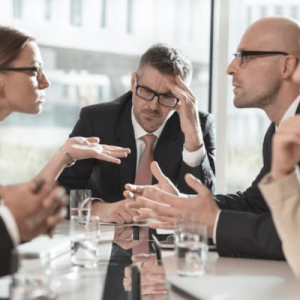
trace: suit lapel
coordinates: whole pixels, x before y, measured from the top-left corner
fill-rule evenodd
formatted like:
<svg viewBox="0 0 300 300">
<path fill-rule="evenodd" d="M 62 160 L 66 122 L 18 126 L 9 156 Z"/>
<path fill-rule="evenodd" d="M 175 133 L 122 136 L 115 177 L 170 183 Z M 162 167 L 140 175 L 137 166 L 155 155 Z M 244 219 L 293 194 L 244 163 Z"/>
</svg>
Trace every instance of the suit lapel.
<svg viewBox="0 0 300 300">
<path fill-rule="evenodd" d="M 120 115 L 120 117 L 116 131 L 116 133 L 118 140 L 118 144 L 123 147 L 131 148 L 131 152 L 127 158 L 123 159 L 120 165 L 120 187 L 123 191 L 125 183 L 132 183 L 134 182 L 136 166 L 136 145 L 135 141 L 134 132 L 131 119 L 131 114 L 132 100 L 128 99 L 123 111 Z"/>
<path fill-rule="evenodd" d="M 300 104 L 299 104 L 296 110 L 296 114 L 300 114 Z"/>
<path fill-rule="evenodd" d="M 264 142 L 263 147 L 263 160 L 264 166 L 266 169 L 268 173 L 269 171 L 271 166 L 272 154 L 272 139 L 273 135 L 275 132 L 275 123 L 271 123 L 267 131 Z"/>
<path fill-rule="evenodd" d="M 264 165 L 268 171 L 271 169 L 272 153 L 272 138 L 276 128 L 275 123 L 271 123 L 271 124 L 268 129 L 265 137 L 263 149 L 263 153 Z M 296 114 L 300 114 L 300 104 L 299 104 L 296 110 Z"/>
</svg>

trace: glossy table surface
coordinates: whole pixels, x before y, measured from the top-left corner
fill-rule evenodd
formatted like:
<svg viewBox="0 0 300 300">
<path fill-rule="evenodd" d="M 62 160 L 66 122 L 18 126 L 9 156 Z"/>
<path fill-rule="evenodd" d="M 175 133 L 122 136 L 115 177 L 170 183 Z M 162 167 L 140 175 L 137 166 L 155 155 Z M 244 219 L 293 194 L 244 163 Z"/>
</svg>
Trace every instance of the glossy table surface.
<svg viewBox="0 0 300 300">
<path fill-rule="evenodd" d="M 219 285 L 220 293 L 218 299 L 300 299 L 300 290 L 292 273 L 286 262 L 233 258 L 220 258 L 216 252 L 210 252 L 208 258 L 207 273 L 202 277 L 183 278 L 184 285 L 190 288 L 193 297 L 189 298 L 187 294 L 181 295 L 174 291 L 168 283 L 169 280 L 173 281 L 177 279 L 174 251 L 162 251 L 162 265 L 157 260 L 157 256 L 151 240 L 152 231 L 148 234 L 148 227 L 140 227 L 140 232 L 137 233 L 137 227 L 127 226 L 106 226 L 101 226 L 101 258 L 98 268 L 92 269 L 75 268 L 71 266 L 71 256 L 69 251 L 51 260 L 52 276 L 51 285 L 58 295 L 58 299 L 79 300 L 98 300 L 102 299 L 109 300 L 138 300 L 134 293 L 142 293 L 141 299 L 151 299 L 155 300 L 168 299 L 200 299 L 198 294 L 193 291 L 195 286 L 205 284 L 204 290 L 216 289 L 216 284 L 234 277 L 234 286 L 227 285 L 224 291 Z M 68 240 L 69 222 L 67 220 L 58 226 L 55 233 L 56 236 L 64 236 Z M 258 279 L 261 289 L 253 293 L 255 285 L 249 285 L 241 289 L 244 278 Z M 141 285 L 135 283 L 135 276 L 131 277 L 132 265 L 137 266 L 140 274 Z M 279 284 L 268 285 L 268 278 L 278 279 Z M 0 297 L 2 296 L 1 289 L 9 277 L 0 280 Z M 207 280 L 210 281 L 211 287 L 206 284 Z M 205 300 L 214 298 L 201 298 Z M 142 243 L 143 238 L 147 241 Z"/>
</svg>

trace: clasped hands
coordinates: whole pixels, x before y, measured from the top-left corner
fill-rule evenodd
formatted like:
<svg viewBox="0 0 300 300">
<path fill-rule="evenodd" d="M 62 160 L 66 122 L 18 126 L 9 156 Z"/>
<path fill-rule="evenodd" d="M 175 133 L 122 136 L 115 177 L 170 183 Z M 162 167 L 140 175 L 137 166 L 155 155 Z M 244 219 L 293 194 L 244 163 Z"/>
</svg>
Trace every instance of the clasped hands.
<svg viewBox="0 0 300 300">
<path fill-rule="evenodd" d="M 38 178 L 36 178 L 26 183 L 4 186 L 0 186 L 0 194 L 5 204 L 9 209 L 14 217 L 18 228 L 21 241 L 27 241 L 42 233 L 52 236 L 55 225 L 62 221 L 66 214 L 66 206 L 69 200 L 63 188 L 56 186 L 54 182 L 50 183 Z"/>
</svg>

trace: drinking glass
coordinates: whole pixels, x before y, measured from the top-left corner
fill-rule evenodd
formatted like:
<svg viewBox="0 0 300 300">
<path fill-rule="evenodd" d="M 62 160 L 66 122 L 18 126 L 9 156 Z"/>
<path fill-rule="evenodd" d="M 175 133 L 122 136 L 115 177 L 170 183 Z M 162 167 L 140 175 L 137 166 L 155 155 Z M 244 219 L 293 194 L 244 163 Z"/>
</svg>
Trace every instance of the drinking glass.
<svg viewBox="0 0 300 300">
<path fill-rule="evenodd" d="M 57 295 L 51 290 L 50 285 L 51 275 L 50 260 L 49 255 L 44 255 L 41 257 L 35 254 L 27 253 L 23 253 L 18 255 L 19 267 L 17 272 L 12 276 L 11 295 L 12 300 L 43 299 L 56 299 Z"/>
<path fill-rule="evenodd" d="M 177 268 L 177 274 L 184 276 L 193 276 L 204 275 L 206 266 L 208 252 L 207 235 L 207 226 L 200 223 L 200 218 L 197 219 L 197 216 L 190 215 L 180 216 L 175 225 L 175 252 Z"/>
<path fill-rule="evenodd" d="M 70 191 L 70 220 L 73 216 L 84 215 L 90 215 L 91 213 L 91 200 L 92 194 L 91 190 L 87 189 L 75 189 Z"/>
<path fill-rule="evenodd" d="M 99 216 L 81 215 L 76 216 L 72 216 L 70 223 L 70 229 L 71 251 L 71 261 L 73 266 L 77 266 L 87 268 L 92 268 L 97 267 L 100 259 L 100 220 Z"/>
</svg>

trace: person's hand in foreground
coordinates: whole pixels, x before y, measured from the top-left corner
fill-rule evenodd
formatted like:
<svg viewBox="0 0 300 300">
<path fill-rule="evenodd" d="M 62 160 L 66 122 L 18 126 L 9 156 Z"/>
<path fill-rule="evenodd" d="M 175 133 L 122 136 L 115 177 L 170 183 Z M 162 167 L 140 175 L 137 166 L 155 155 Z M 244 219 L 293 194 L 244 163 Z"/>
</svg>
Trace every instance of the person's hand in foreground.
<svg viewBox="0 0 300 300">
<path fill-rule="evenodd" d="M 153 176 L 157 179 L 158 183 L 152 187 L 152 185 L 142 186 L 131 184 L 125 184 L 126 191 L 124 191 L 124 196 L 129 200 L 135 200 L 137 197 L 142 196 L 146 198 L 152 199 L 153 197 L 152 191 L 154 187 L 156 187 L 170 194 L 178 196 L 180 194 L 178 190 L 171 181 L 170 179 L 163 174 L 157 162 L 153 161 L 150 166 Z M 148 219 L 148 213 L 149 215 L 148 209 L 143 210 L 135 201 L 131 201 L 126 204 L 126 208 L 132 209 L 137 211 L 138 209 L 139 219 L 138 217 L 139 222 Z"/>
<path fill-rule="evenodd" d="M 16 221 L 18 228 L 21 240 L 24 241 L 30 240 L 40 234 L 47 234 L 52 235 L 53 233 L 54 226 L 64 219 L 66 212 L 66 206 L 69 200 L 63 188 L 46 183 L 41 179 L 33 179 L 27 183 L 5 186 L 0 186 L 0 194 L 5 204 L 10 210 Z"/>
<path fill-rule="evenodd" d="M 121 162 L 119 158 L 126 157 L 130 152 L 130 148 L 124 148 L 117 146 L 100 144 L 100 139 L 96 137 L 91 137 L 87 138 L 81 137 L 72 137 L 67 140 L 63 146 L 73 159 L 79 160 L 91 158 L 108 161 L 113 163 L 120 164 Z"/>
<path fill-rule="evenodd" d="M 59 148 L 41 171 L 35 178 L 42 178 L 49 182 L 56 180 L 61 173 L 65 167 L 70 166 L 71 163 L 75 163 L 77 160 L 90 159 L 90 158 L 107 161 L 113 163 L 120 164 L 121 162 L 119 158 L 123 157 L 127 157 L 128 153 L 130 153 L 130 150 L 131 149 L 108 145 L 103 145 L 99 144 L 100 140 L 96 137 L 91 137 L 87 138 L 81 137 L 72 137 L 67 140 L 62 147 Z"/>
<path fill-rule="evenodd" d="M 273 144 L 272 162 L 271 169 L 271 175 L 273 180 L 276 181 L 282 178 L 286 175 L 290 173 L 294 170 L 296 165 L 300 160 L 300 116 L 296 115 L 280 123 L 279 127 L 276 133 L 274 134 L 272 142 Z"/>
<path fill-rule="evenodd" d="M 95 200 L 92 204 L 92 213 L 99 216 L 101 222 L 115 223 L 120 224 L 133 223 L 133 218 L 138 215 L 137 214 L 136 210 L 127 207 L 126 204 L 134 201 L 130 199 L 126 199 L 113 203 L 105 203 Z"/>
<path fill-rule="evenodd" d="M 202 183 L 191 174 L 187 174 L 185 177 L 187 184 L 197 192 L 197 195 L 192 195 L 188 198 L 181 196 L 176 196 L 161 190 L 156 187 L 149 187 L 151 190 L 151 198 L 146 198 L 142 196 L 136 198 L 135 203 L 128 204 L 128 208 L 137 209 L 139 215 L 133 218 L 135 222 L 140 221 L 140 209 L 143 220 L 145 218 L 151 218 L 159 220 L 157 221 L 149 223 L 149 227 L 156 228 L 173 229 L 176 219 L 178 215 L 189 215 L 189 213 L 197 214 L 201 220 L 201 223 L 208 226 L 208 233 L 209 237 L 213 236 L 214 225 L 216 217 L 220 209 L 217 205 L 210 192 Z"/>
</svg>

